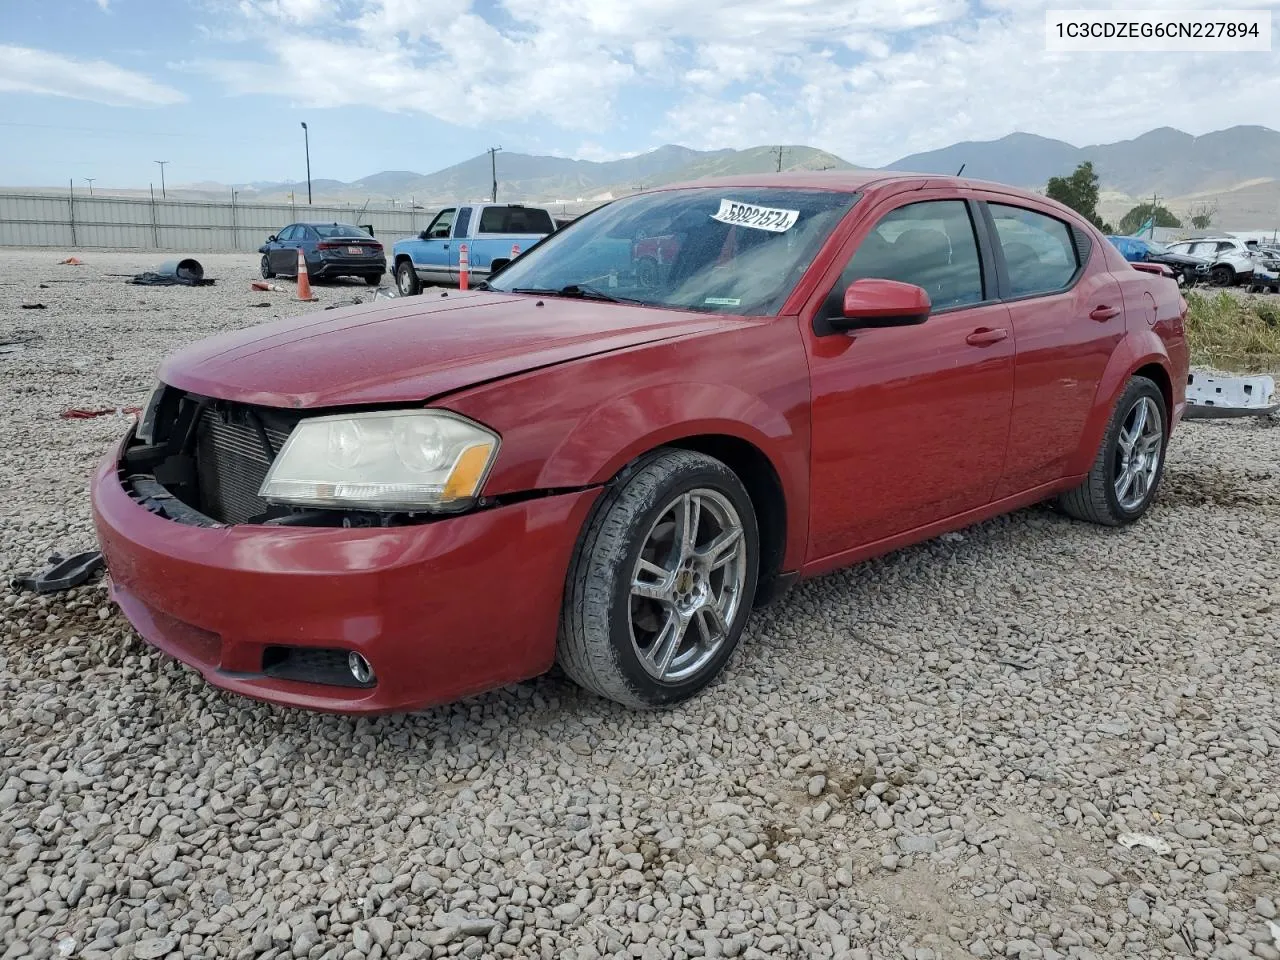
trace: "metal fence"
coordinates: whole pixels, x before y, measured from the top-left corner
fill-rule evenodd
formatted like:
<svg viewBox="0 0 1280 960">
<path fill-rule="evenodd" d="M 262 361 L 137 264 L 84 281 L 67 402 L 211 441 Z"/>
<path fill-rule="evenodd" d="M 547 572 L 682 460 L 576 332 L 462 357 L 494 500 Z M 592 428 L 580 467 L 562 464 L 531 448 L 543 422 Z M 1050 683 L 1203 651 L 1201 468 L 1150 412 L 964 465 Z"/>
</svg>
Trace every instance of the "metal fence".
<svg viewBox="0 0 1280 960">
<path fill-rule="evenodd" d="M 374 209 L 355 204 L 327 205 L 216 202 L 0 191 L 0 246 L 20 246 L 167 249 L 195 252 L 256 251 L 269 235 L 297 220 L 346 222 L 372 226 L 377 237 L 389 239 L 410 236 L 425 228 L 440 206 L 417 209 Z M 594 204 L 551 204 L 552 213 L 580 213 Z"/>
<path fill-rule="evenodd" d="M 24 246 L 177 249 L 191 251 L 255 251 L 269 235 L 295 220 L 354 222 L 372 225 L 377 236 L 406 236 L 425 228 L 434 210 L 361 210 L 358 205 L 325 206 L 313 205 L 212 202 L 160 199 L 141 199 L 0 192 L 0 245 Z"/>
</svg>

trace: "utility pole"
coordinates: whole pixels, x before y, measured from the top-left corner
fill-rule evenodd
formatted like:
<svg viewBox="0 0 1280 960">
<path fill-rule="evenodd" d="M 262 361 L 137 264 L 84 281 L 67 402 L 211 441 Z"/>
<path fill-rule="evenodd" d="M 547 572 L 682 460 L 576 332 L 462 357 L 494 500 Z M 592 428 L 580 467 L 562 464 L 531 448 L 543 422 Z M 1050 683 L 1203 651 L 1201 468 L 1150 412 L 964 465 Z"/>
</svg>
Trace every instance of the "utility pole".
<svg viewBox="0 0 1280 960">
<path fill-rule="evenodd" d="M 170 161 L 164 160 L 156 160 L 155 162 L 159 165 L 162 184 L 162 198 L 168 198 L 165 190 L 164 167 Z"/>
<path fill-rule="evenodd" d="M 500 146 L 487 148 L 491 158 L 492 189 L 491 194 L 491 201 L 496 203 L 497 197 L 496 158 L 496 153 L 504 149 Z"/>
<path fill-rule="evenodd" d="M 782 146 L 778 146 L 771 149 L 771 153 L 776 155 L 777 160 L 776 171 L 780 173 L 782 168 L 783 157 L 786 149 Z"/>
<path fill-rule="evenodd" d="M 304 131 L 304 140 L 306 155 L 306 165 L 308 192 L 308 205 L 312 204 L 312 192 L 311 175 L 309 157 L 309 130 L 306 122 L 302 122 L 301 126 Z"/>
<path fill-rule="evenodd" d="M 1149 232 L 1149 238 L 1154 240 L 1154 234 L 1156 215 L 1156 210 L 1158 201 L 1158 197 L 1154 192 L 1153 195 L 1151 210 L 1151 218 Z"/>
<path fill-rule="evenodd" d="M 92 184 L 96 178 L 87 178 L 82 178 L 88 183 L 89 187 L 89 194 L 92 198 L 93 194 L 93 189 Z"/>
</svg>

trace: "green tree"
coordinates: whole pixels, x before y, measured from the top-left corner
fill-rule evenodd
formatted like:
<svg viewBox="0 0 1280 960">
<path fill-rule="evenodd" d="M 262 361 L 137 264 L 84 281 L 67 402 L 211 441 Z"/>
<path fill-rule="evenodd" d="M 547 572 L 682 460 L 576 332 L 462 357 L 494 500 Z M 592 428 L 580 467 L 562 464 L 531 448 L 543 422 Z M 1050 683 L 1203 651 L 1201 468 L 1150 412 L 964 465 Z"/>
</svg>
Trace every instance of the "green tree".
<svg viewBox="0 0 1280 960">
<path fill-rule="evenodd" d="M 1152 215 L 1153 204 L 1148 202 L 1134 207 L 1123 216 L 1119 223 L 1118 232 L 1123 235 L 1131 235 L 1143 225 Z M 1182 222 L 1164 206 L 1156 204 L 1154 208 L 1155 214 L 1155 226 L 1181 228 Z"/>
<path fill-rule="evenodd" d="M 1101 220 L 1096 211 L 1099 195 L 1099 179 L 1093 168 L 1092 162 L 1086 161 L 1081 163 L 1069 177 L 1050 177 L 1045 191 L 1048 197 L 1062 203 L 1079 213 L 1101 230 L 1107 233 L 1113 232 L 1112 227 Z"/>
</svg>

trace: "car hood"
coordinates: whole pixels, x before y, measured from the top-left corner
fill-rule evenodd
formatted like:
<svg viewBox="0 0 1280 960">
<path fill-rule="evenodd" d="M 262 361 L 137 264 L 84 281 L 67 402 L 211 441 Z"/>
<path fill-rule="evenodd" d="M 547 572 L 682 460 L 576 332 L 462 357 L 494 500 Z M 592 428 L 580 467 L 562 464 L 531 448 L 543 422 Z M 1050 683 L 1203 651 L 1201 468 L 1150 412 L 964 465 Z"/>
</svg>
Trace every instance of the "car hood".
<svg viewBox="0 0 1280 960">
<path fill-rule="evenodd" d="M 158 374 L 164 383 L 201 395 L 266 406 L 302 408 L 423 401 L 472 385 L 579 358 L 743 323 L 738 319 L 621 304 L 475 291 L 449 291 L 309 314 L 203 340 L 165 360 Z"/>
<path fill-rule="evenodd" d="M 1201 258 L 1170 251 L 1166 253 L 1158 254 L 1153 253 L 1148 258 L 1149 262 L 1153 262 L 1185 266 L 1194 266 L 1207 265 L 1209 261 Z"/>
</svg>

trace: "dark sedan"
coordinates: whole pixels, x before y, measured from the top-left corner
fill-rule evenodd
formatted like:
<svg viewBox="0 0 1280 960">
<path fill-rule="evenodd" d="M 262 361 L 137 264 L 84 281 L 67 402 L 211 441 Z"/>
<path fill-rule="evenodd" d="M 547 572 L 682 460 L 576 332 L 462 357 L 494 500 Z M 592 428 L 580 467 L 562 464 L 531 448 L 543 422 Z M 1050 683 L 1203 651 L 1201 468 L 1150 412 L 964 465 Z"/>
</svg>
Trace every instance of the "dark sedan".
<svg viewBox="0 0 1280 960">
<path fill-rule="evenodd" d="M 1124 236 L 1108 236 L 1107 238 L 1129 262 L 1141 262 L 1161 264 L 1170 268 L 1181 284 L 1189 286 L 1195 283 L 1208 281 L 1210 262 L 1201 258 L 1175 252 L 1159 243 L 1138 237 Z"/>
<path fill-rule="evenodd" d="M 370 287 L 380 283 L 386 271 L 386 261 L 382 244 L 356 225 L 334 223 L 295 223 L 287 226 L 261 246 L 261 276 L 266 280 L 276 276 L 297 276 L 298 250 L 303 252 L 309 277 L 313 279 L 328 279 L 340 276 L 362 277 Z"/>
</svg>

